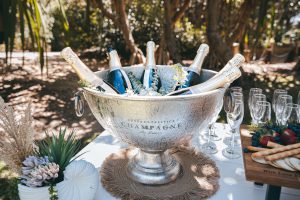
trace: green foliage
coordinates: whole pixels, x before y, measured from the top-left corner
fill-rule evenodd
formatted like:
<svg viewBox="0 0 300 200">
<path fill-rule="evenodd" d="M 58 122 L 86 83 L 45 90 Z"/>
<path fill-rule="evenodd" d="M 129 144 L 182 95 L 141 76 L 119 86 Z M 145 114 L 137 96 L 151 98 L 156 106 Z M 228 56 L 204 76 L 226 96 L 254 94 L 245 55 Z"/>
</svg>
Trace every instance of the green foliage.
<svg viewBox="0 0 300 200">
<path fill-rule="evenodd" d="M 79 80 L 78 83 L 79 87 L 83 88 L 84 87 L 91 87 L 91 84 L 86 81 L 82 80 Z"/>
<path fill-rule="evenodd" d="M 81 143 L 75 139 L 75 133 L 73 129 L 68 135 L 66 134 L 67 130 L 66 128 L 62 129 L 61 127 L 58 135 L 53 134 L 51 138 L 47 132 L 46 133 L 47 136 L 46 139 L 38 143 L 39 151 L 40 152 L 37 152 L 39 156 L 48 156 L 50 162 L 54 162 L 59 165 L 60 170 L 59 171 L 59 176 L 56 180 L 56 184 L 57 183 L 63 180 L 63 172 L 67 166 L 72 160 L 76 154 L 80 151 L 81 147 Z"/>
<path fill-rule="evenodd" d="M 11 172 L 8 167 L 2 162 L 0 162 L 0 189 L 1 187 L 0 194 L 0 199 L 18 200 L 19 200 L 17 185 L 18 184 L 18 180 L 16 177 L 16 175 Z"/>
<path fill-rule="evenodd" d="M 53 39 L 51 43 L 52 50 L 59 51 L 66 46 L 69 46 L 73 49 L 82 51 L 85 49 L 96 49 L 96 55 L 93 56 L 101 59 L 106 57 L 107 47 L 113 46 L 124 59 L 129 59 L 130 53 L 126 46 L 121 32 L 113 25 L 112 21 L 104 17 L 99 9 L 91 7 L 90 10 L 89 22 L 87 25 L 85 17 L 86 11 L 85 5 L 74 2 L 71 2 L 67 5 L 66 14 L 69 23 L 70 29 L 67 33 L 63 31 L 63 25 L 61 21 L 55 20 L 52 30 L 53 34 Z M 158 45 L 162 31 L 163 21 L 163 9 L 160 1 L 133 0 L 130 4 L 127 4 L 129 22 L 132 28 L 132 33 L 136 44 L 145 54 L 147 41 L 152 40 Z M 179 41 L 180 47 L 180 51 L 184 56 L 186 58 L 193 59 L 200 43 L 205 41 L 205 26 L 195 27 L 187 16 L 184 20 L 177 25 L 175 29 L 176 37 Z M 53 13 L 55 19 L 59 17 L 59 10 Z"/>
<path fill-rule="evenodd" d="M 108 46 L 113 46 L 123 58 L 129 59 L 130 53 L 125 44 L 121 31 L 115 27 L 113 22 L 105 17 L 97 7 L 86 4 L 87 0 L 67 1 L 57 0 L 53 1 L 21 0 L 4 0 L 3 3 L 4 29 L 6 30 L 5 39 L 6 52 L 7 54 L 13 50 L 16 30 L 20 29 L 23 50 L 26 39 L 24 33 L 28 30 L 33 46 L 40 52 L 40 59 L 41 67 L 43 67 L 44 59 L 43 55 L 48 43 L 51 43 L 52 51 L 59 51 L 66 46 L 70 46 L 76 50 L 81 50 L 90 49 L 95 54 L 88 54 L 99 59 L 106 58 L 106 50 Z M 244 41 L 246 47 L 255 48 L 260 48 L 274 40 L 279 45 L 286 42 L 282 41 L 283 36 L 288 37 L 294 34 L 295 30 L 290 21 L 290 19 L 298 13 L 300 5 L 297 0 L 281 0 L 277 1 L 263 0 L 257 3 L 256 7 L 251 8 L 251 14 L 249 19 L 245 19 L 246 26 L 240 30 L 242 30 L 235 42 L 241 42 L 241 48 L 244 48 Z M 145 52 L 146 42 L 151 39 L 158 44 L 163 30 L 164 16 L 163 1 L 159 0 L 148 1 L 146 0 L 131 0 L 126 5 L 127 12 L 130 25 L 135 42 L 139 48 Z M 200 43 L 207 42 L 206 34 L 207 16 L 207 1 L 191 1 L 190 5 L 181 20 L 176 23 L 174 27 L 177 42 L 179 45 L 179 52 L 183 59 L 193 59 Z M 239 18 L 243 15 L 241 8 L 245 1 L 226 1 L 224 0 L 220 2 L 220 8 L 215 12 L 219 13 L 218 30 L 222 38 L 229 46 L 231 41 L 229 38 L 237 31 Z M 54 18 L 54 24 L 50 26 L 43 23 L 49 18 Z M 54 8 L 49 12 L 45 11 L 44 7 L 49 7 L 50 4 Z M 46 29 L 50 29 L 52 38 L 46 35 Z M 16 29 L 16 23 L 20 28 Z M 66 12 L 63 10 L 66 6 Z"/>
<path fill-rule="evenodd" d="M 54 185 L 52 185 L 49 187 L 50 199 L 51 200 L 58 200 L 58 197 L 57 190 L 56 190 Z"/>
<path fill-rule="evenodd" d="M 64 26 L 61 20 L 55 20 L 52 30 L 53 36 L 51 43 L 52 50 L 59 51 L 66 46 L 70 46 L 71 48 L 76 50 L 93 49 L 93 48 L 97 50 L 97 58 L 106 58 L 107 47 L 112 46 L 117 49 L 119 54 L 122 54 L 125 58 L 129 58 L 130 54 L 126 49 L 121 33 L 116 29 L 110 21 L 102 16 L 101 12 L 97 9 L 91 8 L 89 19 L 89 23 L 86 23 L 85 15 L 86 9 L 80 4 L 71 2 L 71 3 L 67 5 L 66 14 L 69 24 L 70 30 L 67 32 L 63 32 Z M 53 14 L 54 18 L 56 19 L 60 17 L 59 10 L 56 10 Z"/>
<path fill-rule="evenodd" d="M 5 0 L 1 2 L 2 6 L 2 11 L 1 9 L 0 14 L 3 12 L 4 19 L 3 24 L 5 32 L 4 33 L 5 48 L 6 56 L 6 63 L 8 63 L 8 54 L 11 54 L 14 48 L 15 36 L 17 31 L 16 27 L 19 23 L 20 29 L 22 46 L 23 52 L 25 47 L 25 26 L 27 26 L 31 40 L 32 47 L 36 49 L 39 54 L 40 65 L 42 72 L 44 65 L 44 52 L 47 48 L 47 43 L 45 35 L 48 24 L 44 24 L 46 20 L 44 14 L 45 10 L 43 6 L 41 1 L 35 0 Z M 64 11 L 62 5 L 61 0 L 57 0 L 60 9 L 60 13 L 62 16 L 64 27 L 64 31 L 68 30 L 68 25 Z"/>
</svg>

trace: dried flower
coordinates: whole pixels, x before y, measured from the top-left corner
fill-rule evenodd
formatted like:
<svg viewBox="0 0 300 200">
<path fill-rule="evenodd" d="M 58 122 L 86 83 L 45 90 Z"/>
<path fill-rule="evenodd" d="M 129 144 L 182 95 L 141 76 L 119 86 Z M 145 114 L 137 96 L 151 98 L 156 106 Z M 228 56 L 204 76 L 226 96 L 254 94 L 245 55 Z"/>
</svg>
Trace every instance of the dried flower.
<svg viewBox="0 0 300 200">
<path fill-rule="evenodd" d="M 0 159 L 4 161 L 14 172 L 19 173 L 22 165 L 22 163 L 27 156 L 32 154 L 34 147 L 34 136 L 35 132 L 32 126 L 33 119 L 31 115 L 31 107 L 29 103 L 24 113 L 24 117 L 23 115 L 20 120 L 16 120 L 14 113 L 13 108 L 6 104 L 0 96 Z"/>
</svg>

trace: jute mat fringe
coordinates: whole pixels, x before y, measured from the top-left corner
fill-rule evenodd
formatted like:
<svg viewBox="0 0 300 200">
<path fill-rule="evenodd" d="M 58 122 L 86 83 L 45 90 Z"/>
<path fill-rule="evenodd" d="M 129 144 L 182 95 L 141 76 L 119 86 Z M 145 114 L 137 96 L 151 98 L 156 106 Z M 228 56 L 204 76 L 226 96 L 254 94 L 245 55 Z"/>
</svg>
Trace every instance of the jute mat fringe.
<svg viewBox="0 0 300 200">
<path fill-rule="evenodd" d="M 128 161 L 134 152 L 129 149 L 124 149 L 107 157 L 102 166 L 100 174 L 101 174 L 101 180 L 103 187 L 115 197 L 125 200 L 195 200 L 206 199 L 215 194 L 219 187 L 218 181 L 219 179 L 219 171 L 215 164 L 215 162 L 203 154 L 190 149 L 182 148 L 178 149 L 173 149 L 171 152 L 181 164 L 182 168 L 181 173 L 178 178 L 174 181 L 165 185 L 155 186 L 146 185 L 135 182 L 128 177 L 126 171 Z"/>
</svg>

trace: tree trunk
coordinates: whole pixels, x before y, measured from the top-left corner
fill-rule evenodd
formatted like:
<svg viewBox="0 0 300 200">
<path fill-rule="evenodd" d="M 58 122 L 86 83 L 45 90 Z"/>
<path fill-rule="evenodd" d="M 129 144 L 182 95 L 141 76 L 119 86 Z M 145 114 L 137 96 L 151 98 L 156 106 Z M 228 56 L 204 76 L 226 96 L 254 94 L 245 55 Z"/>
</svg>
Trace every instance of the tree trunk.
<svg viewBox="0 0 300 200">
<path fill-rule="evenodd" d="M 164 32 L 162 32 L 160 38 L 161 38 L 160 41 L 158 49 L 156 51 L 156 63 L 160 65 L 164 64 L 168 64 L 169 59 L 170 60 L 168 52 L 166 48 L 166 44 L 165 39 Z"/>
<path fill-rule="evenodd" d="M 145 57 L 142 51 L 137 46 L 134 40 L 130 26 L 128 18 L 126 11 L 126 0 L 111 0 L 111 8 L 116 12 L 111 12 L 106 9 L 102 0 L 93 0 L 94 5 L 95 4 L 99 7 L 103 14 L 105 16 L 113 21 L 115 26 L 121 31 L 126 45 L 128 48 L 131 54 L 130 61 L 130 65 L 132 65 L 138 63 L 144 63 L 145 61 Z"/>
<path fill-rule="evenodd" d="M 172 19 L 172 15 L 173 11 L 171 7 L 171 4 L 170 0 L 165 0 L 164 3 L 164 20 L 163 27 L 164 31 L 163 32 L 164 40 L 166 44 L 167 48 L 174 63 L 182 62 L 181 61 L 181 56 L 178 50 L 178 48 L 176 39 L 175 34 L 173 30 L 174 28 Z"/>
<path fill-rule="evenodd" d="M 239 12 L 237 19 L 236 25 L 233 31 L 232 30 L 232 35 L 228 41 L 228 43 L 226 44 L 230 45 L 234 42 L 240 42 L 244 34 L 245 29 L 249 18 L 259 2 L 260 1 L 254 0 L 245 0 L 240 9 Z"/>
<path fill-rule="evenodd" d="M 218 21 L 219 17 L 218 13 L 219 7 L 221 0 L 210 0 L 208 1 L 207 2 L 207 37 L 212 51 L 216 56 L 218 58 L 222 65 L 224 65 L 231 59 L 233 55 L 230 49 L 227 45 L 222 39 L 218 31 Z"/>
<path fill-rule="evenodd" d="M 177 42 L 174 31 L 175 25 L 175 23 L 183 17 L 185 12 L 188 8 L 190 3 L 190 0 L 185 0 L 181 6 L 180 5 L 180 1 L 178 0 L 164 0 L 164 13 L 163 30 L 160 39 L 160 45 L 157 51 L 158 56 L 157 57 L 157 63 L 160 64 L 167 64 L 167 63 L 169 59 L 169 52 L 174 63 L 177 63 L 182 61 L 181 57 L 177 43 Z"/>
<path fill-rule="evenodd" d="M 137 63 L 141 63 L 145 62 L 145 58 L 142 51 L 139 49 L 135 43 L 130 26 L 126 11 L 126 5 L 125 0 L 114 0 L 115 9 L 117 14 L 117 21 L 119 29 L 122 31 L 123 37 L 127 46 L 129 49 L 131 53 L 130 61 L 130 65 Z"/>
<path fill-rule="evenodd" d="M 91 14 L 90 9 L 90 5 L 91 1 L 90 3 L 91 0 L 86 0 L 86 8 L 84 18 L 85 16 L 85 23 L 86 31 L 89 32 L 90 30 L 90 12 Z"/>
</svg>

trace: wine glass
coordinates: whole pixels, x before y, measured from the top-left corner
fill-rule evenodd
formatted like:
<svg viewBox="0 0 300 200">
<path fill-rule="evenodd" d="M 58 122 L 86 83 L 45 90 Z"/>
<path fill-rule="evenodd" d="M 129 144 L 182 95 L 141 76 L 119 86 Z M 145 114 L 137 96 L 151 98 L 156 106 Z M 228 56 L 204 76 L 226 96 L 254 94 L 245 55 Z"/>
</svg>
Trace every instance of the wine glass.
<svg viewBox="0 0 300 200">
<path fill-rule="evenodd" d="M 282 125 L 286 125 L 288 123 L 286 122 L 291 123 L 298 123 L 300 119 L 299 118 L 299 113 L 300 109 L 298 108 L 300 108 L 298 104 L 289 103 L 287 104 L 286 105 L 283 110 L 282 115 L 281 121 Z"/>
<path fill-rule="evenodd" d="M 237 92 L 242 93 L 242 88 L 237 86 L 233 87 L 231 87 L 229 88 L 231 92 Z"/>
<path fill-rule="evenodd" d="M 218 134 L 216 134 L 215 128 L 215 124 L 217 120 L 218 116 L 219 115 L 215 115 L 212 120 L 209 124 L 208 129 L 208 137 L 210 137 L 210 140 L 214 141 L 218 141 L 222 139 Z M 219 102 L 221 103 L 221 107 L 220 105 L 219 110 L 220 108 L 219 113 L 221 110 L 223 105 L 223 101 Z"/>
<path fill-rule="evenodd" d="M 210 124 L 209 123 L 208 134 L 207 142 L 202 145 L 201 147 L 202 151 L 203 151 L 208 154 L 214 154 L 218 152 L 216 144 L 213 142 L 212 141 L 212 132 L 214 131 L 213 126 L 223 106 L 223 101 L 220 101 L 215 111 L 214 116 Z"/>
<path fill-rule="evenodd" d="M 252 97 L 256 94 L 261 94 L 262 93 L 262 89 L 260 88 L 251 88 L 249 92 L 248 105 L 250 107 L 252 103 Z"/>
<path fill-rule="evenodd" d="M 230 104 L 231 102 L 231 112 L 228 108 L 227 112 L 226 111 L 224 112 L 228 113 L 232 112 L 232 111 L 234 107 L 234 102 L 238 100 L 244 102 L 243 95 L 242 93 L 238 92 L 235 92 L 231 93 L 232 98 Z M 239 132 L 235 131 L 236 130 L 231 128 L 230 130 L 231 136 L 229 137 L 224 138 L 223 142 L 225 143 L 223 144 L 229 145 L 231 144 L 232 134 L 235 134 L 234 139 L 234 145 L 237 145 L 238 143 Z"/>
<path fill-rule="evenodd" d="M 292 103 L 292 96 L 290 95 L 279 95 L 279 96 L 276 103 L 276 109 L 275 113 L 276 117 L 276 121 L 277 123 L 282 125 L 282 116 L 283 110 L 284 110 L 286 105 L 290 103 Z"/>
<path fill-rule="evenodd" d="M 234 129 L 239 132 L 239 128 L 242 122 L 244 114 L 244 105 L 243 101 L 239 100 L 234 100 L 234 104 L 232 112 L 228 112 L 227 115 L 227 119 L 228 123 L 232 129 Z M 222 153 L 226 158 L 233 159 L 238 158 L 241 156 L 240 153 L 235 150 L 234 143 L 235 134 L 232 134 L 231 141 L 230 145 L 227 148 L 223 149 Z"/>
<path fill-rule="evenodd" d="M 257 102 L 260 101 L 266 101 L 266 95 L 262 94 L 254 94 L 252 98 L 252 106 L 251 104 L 250 110 L 252 110 L 253 119 L 253 123 L 256 125 L 258 125 L 259 122 L 254 113 L 256 112 L 257 106 Z"/>
<path fill-rule="evenodd" d="M 211 129 L 211 133 L 210 131 L 211 135 L 211 140 L 216 141 L 218 141 L 222 139 L 222 137 L 218 134 L 217 134 L 215 130 L 216 128 L 215 129 L 215 124 L 217 120 L 217 118 L 219 116 L 214 117 L 216 118 L 213 118 L 211 126 L 209 126 Z"/>
<path fill-rule="evenodd" d="M 259 125 L 263 125 L 270 121 L 271 119 L 271 106 L 270 102 L 264 101 L 258 101 L 256 104 L 256 109 L 254 111 L 254 115 L 257 120 L 258 120 L 259 124 Z"/>
<path fill-rule="evenodd" d="M 225 104 L 225 102 L 227 103 L 231 103 L 232 105 L 233 101 L 231 99 L 232 98 L 232 94 L 235 92 L 243 94 L 242 93 L 242 88 L 237 86 L 229 88 L 227 92 L 229 92 L 228 94 L 230 95 L 224 95 L 224 99 L 225 99 L 228 98 L 230 99 L 225 100 L 224 100 L 224 104 Z M 225 112 L 227 113 L 228 111 L 228 109 L 231 109 L 229 108 L 233 106 L 231 105 L 224 105 L 224 107 Z M 234 133 L 234 131 L 232 130 L 230 130 L 229 133 L 230 134 Z"/>
<path fill-rule="evenodd" d="M 252 101 L 255 94 L 262 94 L 262 89 L 258 88 L 251 88 L 249 94 L 248 103 L 248 107 L 250 111 L 250 114 L 253 121 L 253 113 L 251 109 L 252 105 Z"/>
<path fill-rule="evenodd" d="M 297 104 L 300 105 L 300 90 L 298 94 Z"/>
<path fill-rule="evenodd" d="M 225 91 L 223 99 L 223 103 L 224 111 L 227 113 L 231 111 L 233 106 L 233 99 L 230 88 L 229 88 Z"/>
<path fill-rule="evenodd" d="M 298 123 L 300 123 L 300 104 L 298 104 L 298 110 L 297 114 L 298 118 Z"/>
<path fill-rule="evenodd" d="M 277 110 L 276 107 L 278 99 L 280 95 L 287 95 L 287 90 L 281 89 L 278 89 L 274 90 L 272 102 L 272 106 L 274 113 L 275 111 L 276 123 L 279 124 L 279 122 L 276 115 Z"/>
</svg>

